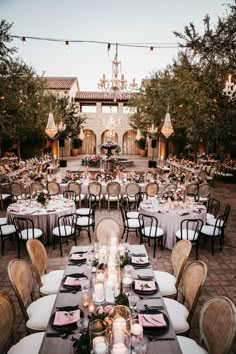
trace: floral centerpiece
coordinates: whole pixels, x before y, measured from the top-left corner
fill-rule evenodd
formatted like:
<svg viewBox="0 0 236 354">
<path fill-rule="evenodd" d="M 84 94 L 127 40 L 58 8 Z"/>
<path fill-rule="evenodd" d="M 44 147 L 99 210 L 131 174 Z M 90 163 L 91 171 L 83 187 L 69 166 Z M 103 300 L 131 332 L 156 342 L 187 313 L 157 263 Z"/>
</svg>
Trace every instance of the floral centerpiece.
<svg viewBox="0 0 236 354">
<path fill-rule="evenodd" d="M 175 190 L 177 191 L 167 191 L 163 192 L 162 197 L 163 200 L 167 200 L 170 199 L 172 201 L 184 201 L 184 195 L 182 190 L 180 189 Z"/>
<path fill-rule="evenodd" d="M 43 191 L 34 191 L 32 194 L 32 198 L 36 200 L 37 202 L 42 204 L 44 206 L 50 201 L 51 197 L 50 193 L 46 190 L 41 190 Z"/>
<path fill-rule="evenodd" d="M 176 174 L 178 173 L 171 172 L 168 176 L 168 178 L 172 181 L 177 182 L 183 184 L 185 181 L 186 174 L 184 173 Z"/>
<path fill-rule="evenodd" d="M 121 150 L 120 147 L 117 143 L 110 141 L 108 141 L 104 143 L 99 146 L 100 149 L 103 150 L 101 149 L 107 150 L 106 155 L 108 157 L 109 157 L 113 154 L 113 150 L 117 155 Z"/>
<path fill-rule="evenodd" d="M 100 165 L 101 161 L 101 159 L 100 155 L 87 155 L 83 158 L 82 159 L 82 165 L 84 165 L 91 166 L 91 167 Z"/>
<path fill-rule="evenodd" d="M 44 179 L 44 174 L 39 172 L 38 174 L 38 172 L 30 171 L 29 173 L 29 177 L 31 180 L 40 182 L 41 181 Z"/>
<path fill-rule="evenodd" d="M 107 182 L 112 180 L 113 179 L 111 174 L 109 173 L 101 172 L 97 172 L 95 175 L 94 179 L 95 181 L 99 181 L 99 180 L 103 182 Z"/>
</svg>

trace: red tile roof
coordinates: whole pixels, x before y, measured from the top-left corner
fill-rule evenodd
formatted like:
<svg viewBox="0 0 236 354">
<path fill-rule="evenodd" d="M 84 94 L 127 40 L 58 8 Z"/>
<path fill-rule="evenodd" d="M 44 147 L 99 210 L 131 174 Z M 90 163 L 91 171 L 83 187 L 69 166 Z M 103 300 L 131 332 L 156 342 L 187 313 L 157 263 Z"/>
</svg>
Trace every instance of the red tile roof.
<svg viewBox="0 0 236 354">
<path fill-rule="evenodd" d="M 47 87 L 50 89 L 67 90 L 69 90 L 74 83 L 78 79 L 75 77 L 43 77 L 43 78 L 46 82 Z"/>
<path fill-rule="evenodd" d="M 80 100 L 105 100 L 107 101 L 114 100 L 115 96 L 115 94 L 113 93 L 97 92 L 85 91 L 77 91 L 75 98 L 75 99 Z M 120 96 L 118 93 L 117 101 L 125 101 L 129 100 L 130 96 L 128 93 L 122 93 Z"/>
</svg>

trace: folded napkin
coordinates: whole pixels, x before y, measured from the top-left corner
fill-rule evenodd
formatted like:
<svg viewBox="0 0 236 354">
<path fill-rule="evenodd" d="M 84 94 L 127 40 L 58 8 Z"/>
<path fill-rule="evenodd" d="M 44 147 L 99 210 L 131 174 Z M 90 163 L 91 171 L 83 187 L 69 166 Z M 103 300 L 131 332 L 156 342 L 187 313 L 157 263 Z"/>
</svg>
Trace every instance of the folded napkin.
<svg viewBox="0 0 236 354">
<path fill-rule="evenodd" d="M 16 207 L 12 208 L 9 208 L 9 211 L 18 212 L 20 211 L 20 209 Z"/>
<path fill-rule="evenodd" d="M 140 314 L 138 315 L 139 321 L 143 326 L 144 327 L 166 327 L 167 325 L 167 324 L 162 313 L 158 313 L 160 314 Z"/>
<path fill-rule="evenodd" d="M 67 276 L 64 282 L 64 285 L 71 286 L 80 286 L 80 283 L 82 279 L 88 279 L 85 277 L 77 278 L 69 276 Z"/>
<path fill-rule="evenodd" d="M 60 326 L 68 325 L 69 324 L 74 323 L 80 320 L 80 309 L 73 311 L 56 311 L 54 320 L 53 325 Z"/>
<path fill-rule="evenodd" d="M 148 257 L 144 256 L 146 257 L 142 256 L 138 257 L 137 256 L 133 256 L 131 259 L 131 263 L 136 264 L 145 264 L 149 263 Z"/>
<path fill-rule="evenodd" d="M 81 261 L 85 261 L 86 259 L 87 258 L 82 255 L 77 253 L 72 253 L 70 257 L 71 260 Z"/>
<path fill-rule="evenodd" d="M 141 291 L 145 291 L 145 292 L 156 290 L 156 285 L 154 281 L 152 280 L 148 281 L 142 280 L 135 280 L 135 290 Z"/>
</svg>

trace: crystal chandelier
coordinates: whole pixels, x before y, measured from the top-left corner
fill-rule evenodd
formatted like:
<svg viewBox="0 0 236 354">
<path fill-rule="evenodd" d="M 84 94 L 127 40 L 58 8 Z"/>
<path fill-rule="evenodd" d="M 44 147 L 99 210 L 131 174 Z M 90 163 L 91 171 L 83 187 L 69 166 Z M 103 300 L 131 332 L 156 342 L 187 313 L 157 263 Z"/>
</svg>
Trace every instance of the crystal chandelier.
<svg viewBox="0 0 236 354">
<path fill-rule="evenodd" d="M 164 122 L 163 126 L 161 130 L 162 134 L 168 139 L 170 136 L 174 131 L 171 121 L 171 119 L 169 111 L 169 107 L 168 105 L 167 111 Z"/>
<path fill-rule="evenodd" d="M 115 119 L 111 114 L 107 119 L 103 119 L 103 124 L 106 129 L 105 135 L 106 139 L 110 140 L 114 140 L 116 133 L 115 131 L 116 127 L 120 125 L 120 118 Z"/>
<path fill-rule="evenodd" d="M 126 94 L 129 96 L 131 92 L 138 88 L 138 86 L 134 78 L 132 82 L 128 86 L 127 81 L 124 77 L 124 74 L 122 74 L 121 62 L 119 61 L 118 60 L 118 44 L 116 44 L 116 51 L 114 59 L 112 62 L 112 79 L 107 79 L 104 73 L 103 76 L 98 84 L 98 88 L 107 93 L 107 96 L 113 98 L 115 102 L 118 99 L 122 99 L 122 94 Z M 109 45 L 108 50 L 110 47 Z"/>
<path fill-rule="evenodd" d="M 229 74 L 228 79 L 225 84 L 225 88 L 223 90 L 223 95 L 224 93 L 227 97 L 228 95 L 229 100 L 233 101 L 234 100 L 236 99 L 236 83 L 233 83 L 231 80 L 232 76 L 233 75 Z"/>
<path fill-rule="evenodd" d="M 48 118 L 48 120 L 47 125 L 45 129 L 45 133 L 47 134 L 50 139 L 53 139 L 59 132 L 59 134 L 63 132 L 66 128 L 66 124 L 61 122 L 57 124 L 55 124 L 54 117 L 52 112 L 50 112 Z"/>
</svg>

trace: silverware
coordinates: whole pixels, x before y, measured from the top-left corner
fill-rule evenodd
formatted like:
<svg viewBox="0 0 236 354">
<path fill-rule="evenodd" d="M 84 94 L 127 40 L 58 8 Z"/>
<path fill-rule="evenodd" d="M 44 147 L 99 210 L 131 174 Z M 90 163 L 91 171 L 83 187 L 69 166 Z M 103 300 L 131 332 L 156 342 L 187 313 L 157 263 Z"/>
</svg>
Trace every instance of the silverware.
<svg viewBox="0 0 236 354">
<path fill-rule="evenodd" d="M 46 336 L 49 337 L 59 337 L 65 339 L 70 335 L 74 334 L 74 332 L 69 331 L 71 332 L 57 333 L 47 333 Z"/>
<path fill-rule="evenodd" d="M 146 304 L 144 304 L 144 307 L 148 309 L 155 309 L 164 310 L 164 306 L 153 306 L 155 305 L 151 306 L 150 306 Z"/>
<path fill-rule="evenodd" d="M 148 296 L 150 297 L 143 296 L 139 296 L 139 297 L 141 300 L 154 299 L 161 299 L 161 296 L 152 297 Z"/>
<path fill-rule="evenodd" d="M 144 276 L 146 275 L 140 276 L 142 275 L 137 275 L 137 277 L 141 280 L 153 280 L 153 276 L 147 276 L 149 275 Z"/>
<path fill-rule="evenodd" d="M 173 337 L 148 337 L 149 340 L 153 342 L 158 341 L 167 340 L 165 341 L 174 340 L 177 338 Z"/>
<path fill-rule="evenodd" d="M 60 290 L 60 293 L 70 293 L 74 294 L 77 293 L 78 290 L 74 289 L 72 290 Z"/>
</svg>

